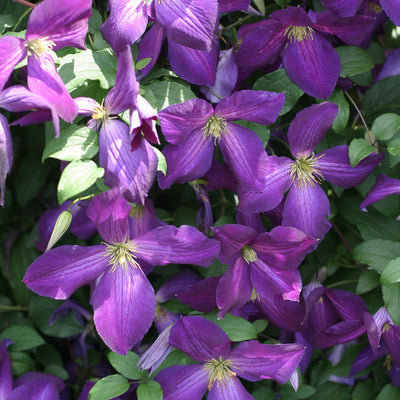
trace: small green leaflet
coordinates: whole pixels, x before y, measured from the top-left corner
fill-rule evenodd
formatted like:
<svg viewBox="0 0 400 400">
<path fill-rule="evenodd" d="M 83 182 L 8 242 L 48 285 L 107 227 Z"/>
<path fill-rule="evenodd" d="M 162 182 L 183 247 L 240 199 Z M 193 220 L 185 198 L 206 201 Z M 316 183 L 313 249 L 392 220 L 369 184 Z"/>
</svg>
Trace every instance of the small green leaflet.
<svg viewBox="0 0 400 400">
<path fill-rule="evenodd" d="M 126 378 L 118 374 L 114 374 L 106 377 L 96 382 L 90 391 L 88 396 L 88 400 L 109 400 L 113 398 L 121 395 L 126 392 L 129 388 L 130 384 Z"/>
<path fill-rule="evenodd" d="M 137 390 L 137 396 L 138 400 L 162 400 L 163 398 L 163 393 L 161 387 L 159 383 L 155 381 L 148 381 L 150 382 L 140 384 Z"/>
<path fill-rule="evenodd" d="M 50 238 L 48 244 L 46 248 L 46 252 L 51 249 L 54 245 L 63 235 L 68 229 L 71 223 L 72 219 L 72 214 L 68 211 L 62 211 L 60 215 L 59 215 L 57 219 Z"/>
</svg>

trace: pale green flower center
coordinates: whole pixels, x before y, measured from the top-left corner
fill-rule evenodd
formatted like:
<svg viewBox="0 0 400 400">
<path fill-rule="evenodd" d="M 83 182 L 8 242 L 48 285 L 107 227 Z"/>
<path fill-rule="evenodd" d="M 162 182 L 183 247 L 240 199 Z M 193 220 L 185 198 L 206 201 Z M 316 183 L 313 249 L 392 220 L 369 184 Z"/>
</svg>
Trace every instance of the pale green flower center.
<svg viewBox="0 0 400 400">
<path fill-rule="evenodd" d="M 370 10 L 378 14 L 379 13 L 383 12 L 383 10 L 378 4 L 371 2 L 369 2 L 368 7 Z"/>
<path fill-rule="evenodd" d="M 301 157 L 296 159 L 291 166 L 290 170 L 290 174 L 292 181 L 297 181 L 299 187 L 303 187 L 307 185 L 313 186 L 315 182 L 316 183 L 321 183 L 324 179 L 322 174 L 316 167 L 318 160 L 324 156 L 324 154 L 317 157 L 313 155 Z"/>
<path fill-rule="evenodd" d="M 257 259 L 257 255 L 253 248 L 247 245 L 246 245 L 241 248 L 241 253 L 246 263 L 248 264 L 251 262 L 255 262 Z"/>
<path fill-rule="evenodd" d="M 203 133 L 203 137 L 205 140 L 208 136 L 210 139 L 214 138 L 215 142 L 219 142 L 221 139 L 222 134 L 224 134 L 228 133 L 228 129 L 226 120 L 221 117 L 215 116 L 211 116 L 204 127 L 202 129 Z"/>
<path fill-rule="evenodd" d="M 313 40 L 313 35 L 314 31 L 311 27 L 307 26 L 288 26 L 285 31 L 284 34 L 289 40 L 291 42 L 300 42 L 304 40 L 305 39 L 309 40 Z"/>
<path fill-rule="evenodd" d="M 232 363 L 230 360 L 223 360 L 221 356 L 217 359 L 212 359 L 206 362 L 203 368 L 209 371 L 208 380 L 208 390 L 212 390 L 211 389 L 216 381 L 219 386 L 222 382 L 225 386 L 230 379 L 236 375 L 236 373 L 230 370 Z"/>
<path fill-rule="evenodd" d="M 115 272 L 118 267 L 120 266 L 127 270 L 129 266 L 133 266 L 135 268 L 140 268 L 140 267 L 136 260 L 137 257 L 133 254 L 136 246 L 128 241 L 123 243 L 117 243 L 113 242 L 109 244 L 106 244 L 106 254 L 109 258 L 108 264 L 112 267 L 110 272 Z"/>
<path fill-rule="evenodd" d="M 144 206 L 143 206 L 140 204 L 136 204 L 132 206 L 129 213 L 129 217 L 131 217 L 142 218 L 144 214 Z"/>
<path fill-rule="evenodd" d="M 27 39 L 25 43 L 25 47 L 27 48 L 28 54 L 28 55 L 32 56 L 33 55 L 37 57 L 44 53 L 48 53 L 55 45 L 55 44 L 52 40 L 48 40 L 48 36 L 44 38 L 34 39 Z"/>
</svg>

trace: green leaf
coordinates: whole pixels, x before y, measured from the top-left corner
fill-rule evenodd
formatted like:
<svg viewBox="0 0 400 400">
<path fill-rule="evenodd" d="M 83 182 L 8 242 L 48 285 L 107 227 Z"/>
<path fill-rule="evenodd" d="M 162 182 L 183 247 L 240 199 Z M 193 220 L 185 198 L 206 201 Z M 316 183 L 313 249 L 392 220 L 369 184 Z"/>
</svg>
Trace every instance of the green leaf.
<svg viewBox="0 0 400 400">
<path fill-rule="evenodd" d="M 222 217 L 218 218 L 216 222 L 215 222 L 213 226 L 215 227 L 220 226 L 227 224 L 235 224 L 236 222 L 234 218 L 232 216 L 228 215 L 223 215 Z"/>
<path fill-rule="evenodd" d="M 145 58 L 136 62 L 135 69 L 136 71 L 140 70 L 144 68 L 150 63 L 152 59 L 150 58 Z"/>
<path fill-rule="evenodd" d="M 62 211 L 60 215 L 59 215 L 57 219 L 50 238 L 48 244 L 46 248 L 46 252 L 51 249 L 54 245 L 63 235 L 68 229 L 71 223 L 72 219 L 72 214 L 68 211 Z"/>
<path fill-rule="evenodd" d="M 123 394 L 129 389 L 129 383 L 127 379 L 122 376 L 118 374 L 114 374 L 106 377 L 96 382 L 96 383 L 89 392 L 88 400 L 108 400 Z"/>
<path fill-rule="evenodd" d="M 266 147 L 268 143 L 270 136 L 270 131 L 267 127 L 266 125 L 259 124 L 251 121 L 243 120 L 240 120 L 236 121 L 232 121 L 235 123 L 248 129 L 253 131 L 254 132 L 258 135 L 262 142 L 264 147 Z"/>
<path fill-rule="evenodd" d="M 364 139 L 358 138 L 360 139 L 353 139 L 350 144 L 349 147 L 349 157 L 352 167 L 355 167 L 358 163 L 369 155 L 375 150 L 373 146 L 371 145 Z"/>
<path fill-rule="evenodd" d="M 367 292 L 379 286 L 380 282 L 380 278 L 379 274 L 375 271 L 368 270 L 361 273 L 357 283 L 356 292 L 359 295 Z"/>
<path fill-rule="evenodd" d="M 400 127 L 400 116 L 396 114 L 392 113 L 381 114 L 378 118 L 376 118 L 373 124 L 371 129 L 375 137 L 380 140 L 386 140 L 390 139 L 399 131 Z"/>
<path fill-rule="evenodd" d="M 382 285 L 388 284 L 392 284 L 400 282 L 400 257 L 389 262 L 382 272 L 380 281 Z"/>
<path fill-rule="evenodd" d="M 387 384 L 380 392 L 377 397 L 376 400 L 390 400 L 399 399 L 400 397 L 400 388 L 398 387 L 393 386 L 393 384 Z"/>
<path fill-rule="evenodd" d="M 335 48 L 339 55 L 341 63 L 341 69 L 340 76 L 344 78 L 349 78 L 356 75 L 369 71 L 374 67 L 371 57 L 367 51 L 357 46 L 342 46 Z"/>
<path fill-rule="evenodd" d="M 383 285 L 382 288 L 383 299 L 386 307 L 395 325 L 400 325 L 400 283 L 394 283 L 396 284 Z"/>
<path fill-rule="evenodd" d="M 67 372 L 62 366 L 55 364 L 50 364 L 45 367 L 43 372 L 57 376 L 64 380 L 66 380 L 70 377 L 69 376 Z"/>
<path fill-rule="evenodd" d="M 382 271 L 389 262 L 395 258 L 400 257 L 400 243 L 388 240 L 377 239 L 373 239 L 361 243 L 354 248 L 353 253 L 353 259 L 357 261 L 370 266 L 377 271 Z"/>
<path fill-rule="evenodd" d="M 352 396 L 352 400 L 369 400 L 371 397 L 373 393 L 374 383 L 372 380 L 368 380 L 361 382 L 357 383 L 353 391 Z"/>
<path fill-rule="evenodd" d="M 49 158 L 53 158 L 65 161 L 69 161 L 90 159 L 97 154 L 99 148 L 98 145 L 98 136 L 96 132 L 90 128 L 73 125 L 61 130 L 60 137 L 57 138 L 53 136 L 47 144 L 43 152 L 42 160 Z"/>
<path fill-rule="evenodd" d="M 140 384 L 138 387 L 137 392 L 137 396 L 138 400 L 162 400 L 163 398 L 163 392 L 159 383 L 155 381 L 148 381 L 150 382 Z"/>
<path fill-rule="evenodd" d="M 12 362 L 12 370 L 14 375 L 19 376 L 28 372 L 35 371 L 35 365 L 31 357 L 27 354 L 23 352 L 16 352 L 10 351 L 9 354 L 10 358 Z"/>
<path fill-rule="evenodd" d="M 145 92 L 144 96 L 154 108 L 158 111 L 162 110 L 170 105 L 183 102 L 190 99 L 196 98 L 196 96 L 191 90 L 189 86 L 175 81 L 159 81 L 150 84 L 144 87 Z"/>
<path fill-rule="evenodd" d="M 285 102 L 282 110 L 279 115 L 283 115 L 292 109 L 304 92 L 295 84 L 293 83 L 287 75 L 283 68 L 263 76 L 256 81 L 253 87 L 254 90 L 264 90 L 279 93 L 285 92 Z"/>
<path fill-rule="evenodd" d="M 104 168 L 97 167 L 96 163 L 90 160 L 83 161 L 73 161 L 67 165 L 62 174 L 57 189 L 57 193 L 59 204 L 61 204 L 65 201 L 83 192 L 96 182 L 97 179 L 103 176 L 104 172 Z"/>
<path fill-rule="evenodd" d="M 3 331 L 0 336 L 1 339 L 10 339 L 14 342 L 10 347 L 10 351 L 19 351 L 28 350 L 40 346 L 45 343 L 41 336 L 31 327 L 23 325 L 12 325 Z"/>
<path fill-rule="evenodd" d="M 254 3 L 257 8 L 264 17 L 265 14 L 265 5 L 264 0 L 253 0 Z"/>
<path fill-rule="evenodd" d="M 106 49 L 99 51 L 88 50 L 78 51 L 74 54 L 70 54 L 58 59 L 60 65 L 58 72 L 70 93 L 88 80 L 96 80 L 100 82 L 100 86 L 104 89 L 108 89 L 114 86 L 117 67 L 117 59 L 110 49 Z"/>
<path fill-rule="evenodd" d="M 242 318 L 235 316 L 231 314 L 226 314 L 222 319 L 218 319 L 218 314 L 210 314 L 204 316 L 204 317 L 217 324 L 227 335 L 231 341 L 238 342 L 257 338 L 257 331 L 254 325 L 248 321 Z"/>
<path fill-rule="evenodd" d="M 400 137 L 396 136 L 396 137 L 389 141 L 389 142 L 387 145 L 387 151 L 393 156 L 400 156 Z"/>
<path fill-rule="evenodd" d="M 266 328 L 268 324 L 268 320 L 264 319 L 259 319 L 253 322 L 252 323 L 256 329 L 257 333 L 259 333 L 263 332 Z"/>
<path fill-rule="evenodd" d="M 333 130 L 337 133 L 342 132 L 346 128 L 349 117 L 349 105 L 343 93 L 343 90 L 339 89 L 335 89 L 331 95 L 327 100 L 328 101 L 332 102 L 337 104 L 339 108 L 338 110 L 338 114 L 334 121 L 332 126 Z"/>
<path fill-rule="evenodd" d="M 121 355 L 113 352 L 108 353 L 108 359 L 111 364 L 116 370 L 118 372 L 125 377 L 129 379 L 140 379 L 143 374 L 143 372 L 139 370 L 136 365 L 139 359 L 138 355 L 130 351 L 129 351 L 126 356 Z"/>
<path fill-rule="evenodd" d="M 7 28 L 11 28 L 16 22 L 17 21 L 17 17 L 13 15 L 9 14 L 5 15 L 0 15 L 0 34 L 2 34 Z"/>
<path fill-rule="evenodd" d="M 156 154 L 158 159 L 157 170 L 157 171 L 161 171 L 164 175 L 166 175 L 167 169 L 167 163 L 165 157 L 161 151 L 157 148 L 153 146 L 153 150 L 154 150 Z"/>
</svg>

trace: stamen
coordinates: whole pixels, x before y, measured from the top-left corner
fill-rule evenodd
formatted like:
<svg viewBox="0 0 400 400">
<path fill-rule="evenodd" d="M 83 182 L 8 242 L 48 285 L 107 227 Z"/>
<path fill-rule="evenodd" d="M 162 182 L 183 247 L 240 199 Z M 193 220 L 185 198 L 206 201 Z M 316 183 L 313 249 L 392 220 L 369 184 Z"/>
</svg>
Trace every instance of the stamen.
<svg viewBox="0 0 400 400">
<path fill-rule="evenodd" d="M 28 55 L 37 57 L 44 53 L 48 53 L 55 45 L 55 44 L 52 40 L 48 40 L 48 36 L 44 38 L 34 39 L 27 39 L 25 43 L 25 47 L 27 48 Z"/>
<path fill-rule="evenodd" d="M 218 386 L 222 382 L 225 386 L 230 379 L 237 374 L 229 369 L 232 365 L 232 361 L 228 360 L 223 360 L 221 356 L 217 359 L 212 359 L 208 361 L 205 364 L 203 368 L 209 370 L 208 381 L 208 390 L 211 390 L 216 381 Z"/>
<path fill-rule="evenodd" d="M 108 265 L 112 266 L 110 272 L 116 272 L 117 267 L 121 266 L 127 271 L 128 267 L 132 266 L 135 268 L 140 268 L 140 266 L 136 260 L 137 257 L 133 254 L 136 246 L 128 241 L 123 243 L 119 243 L 113 242 L 109 244 L 106 244 L 106 254 L 109 258 Z"/>
<path fill-rule="evenodd" d="M 300 42 L 304 40 L 305 39 L 309 40 L 313 40 L 313 35 L 314 31 L 311 27 L 307 26 L 294 26 L 292 25 L 287 27 L 284 33 L 284 35 L 288 38 L 290 42 Z"/>
<path fill-rule="evenodd" d="M 215 142 L 219 142 L 221 139 L 222 134 L 226 134 L 228 133 L 228 129 L 226 120 L 221 117 L 215 116 L 211 116 L 204 127 L 202 128 L 203 134 L 203 140 L 210 136 L 210 139 L 214 137 L 215 141 Z"/>
<path fill-rule="evenodd" d="M 316 183 L 321 183 L 324 179 L 323 174 L 316 168 L 317 162 L 320 159 L 325 155 L 323 154 L 317 157 L 312 155 L 308 157 L 304 156 L 296 159 L 293 163 L 290 169 L 290 175 L 293 182 L 297 180 L 297 182 L 300 188 L 309 185 L 313 186 L 315 182 Z"/>
<path fill-rule="evenodd" d="M 246 263 L 248 264 L 251 262 L 255 262 L 257 259 L 257 255 L 253 248 L 247 245 L 246 245 L 241 248 L 241 253 Z"/>
<path fill-rule="evenodd" d="M 253 287 L 250 299 L 250 301 L 254 302 L 255 301 L 259 301 L 261 300 L 260 296 L 256 291 L 254 287 Z"/>
<path fill-rule="evenodd" d="M 383 364 L 387 369 L 387 370 L 391 370 L 393 366 L 394 362 L 394 361 L 391 355 L 389 353 L 385 358 L 385 360 Z"/>
</svg>

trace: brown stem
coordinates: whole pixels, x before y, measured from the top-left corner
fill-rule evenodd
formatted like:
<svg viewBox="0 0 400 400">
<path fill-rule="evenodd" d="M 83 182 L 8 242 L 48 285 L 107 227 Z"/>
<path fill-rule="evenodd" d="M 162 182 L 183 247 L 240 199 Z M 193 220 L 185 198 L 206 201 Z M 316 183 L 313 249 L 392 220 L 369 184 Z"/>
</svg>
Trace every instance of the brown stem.
<svg viewBox="0 0 400 400">
<path fill-rule="evenodd" d="M 13 0 L 13 1 L 21 4 L 32 8 L 36 7 L 36 4 L 31 3 L 25 0 Z"/>
<path fill-rule="evenodd" d="M 333 228 L 336 232 L 344 244 L 347 249 L 351 252 L 354 250 L 352 248 L 348 242 L 345 237 L 336 225 L 336 224 L 331 221 L 332 226 Z"/>
</svg>

